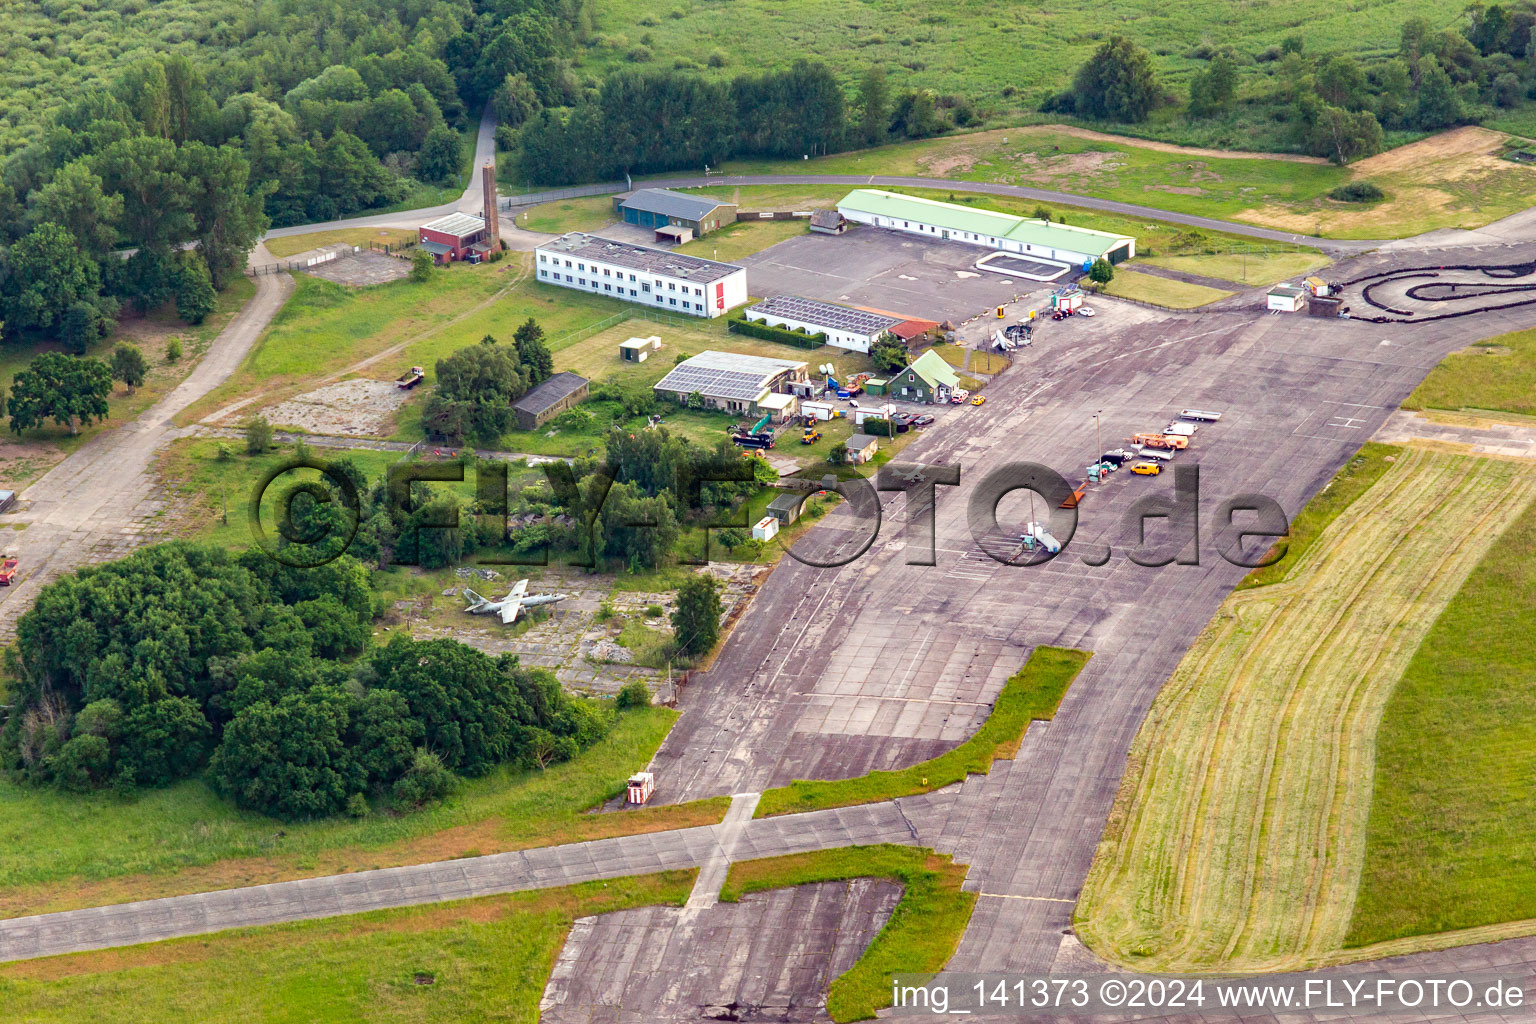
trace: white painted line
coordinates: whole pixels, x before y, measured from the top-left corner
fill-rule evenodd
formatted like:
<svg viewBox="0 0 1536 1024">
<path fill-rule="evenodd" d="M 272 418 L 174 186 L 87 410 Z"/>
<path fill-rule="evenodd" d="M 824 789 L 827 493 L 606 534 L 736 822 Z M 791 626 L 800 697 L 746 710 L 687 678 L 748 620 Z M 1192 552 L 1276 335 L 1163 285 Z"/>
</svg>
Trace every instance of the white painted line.
<svg viewBox="0 0 1536 1024">
<path fill-rule="evenodd" d="M 1071 904 L 1076 904 L 1076 900 L 1070 899 L 1004 894 L 999 894 L 980 892 L 977 896 L 993 898 Z"/>
</svg>

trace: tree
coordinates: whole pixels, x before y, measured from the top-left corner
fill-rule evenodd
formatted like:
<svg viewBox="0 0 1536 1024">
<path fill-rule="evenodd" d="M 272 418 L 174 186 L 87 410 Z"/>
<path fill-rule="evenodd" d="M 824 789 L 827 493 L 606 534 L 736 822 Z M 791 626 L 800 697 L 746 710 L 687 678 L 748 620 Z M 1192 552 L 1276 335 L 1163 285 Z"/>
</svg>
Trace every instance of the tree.
<svg viewBox="0 0 1536 1024">
<path fill-rule="evenodd" d="M 1327 157 L 1335 163 L 1341 165 L 1381 151 L 1383 144 L 1382 129 L 1374 114 L 1369 111 L 1351 112 L 1342 108 L 1323 104 L 1310 114 L 1310 125 L 1307 131 L 1307 146 L 1313 154 Z"/>
<path fill-rule="evenodd" d="M 271 448 L 273 439 L 273 428 L 265 416 L 257 415 L 247 421 L 245 428 L 245 440 L 247 454 L 258 455 L 264 453 Z"/>
<path fill-rule="evenodd" d="M 113 378 L 121 381 L 131 390 L 143 385 L 147 372 L 147 363 L 140 349 L 130 344 L 123 343 L 115 347 L 111 362 L 111 371 Z"/>
<path fill-rule="evenodd" d="M 130 767 L 136 784 L 161 787 L 191 774 L 204 766 L 213 730 L 196 701 L 179 695 L 140 706 L 127 716 L 122 729 L 122 763 Z"/>
<path fill-rule="evenodd" d="M 890 93 L 884 65 L 873 64 L 866 71 L 860 84 L 860 137 L 865 146 L 876 146 L 884 144 L 888 138 L 890 119 Z"/>
<path fill-rule="evenodd" d="M 719 593 L 719 585 L 712 575 L 695 574 L 681 584 L 677 591 L 676 607 L 671 617 L 677 650 L 685 655 L 696 656 L 712 650 L 719 637 L 722 608 Z"/>
<path fill-rule="evenodd" d="M 90 345 L 102 335 L 102 318 L 98 309 L 92 302 L 81 299 L 70 304 L 61 322 L 59 334 L 67 352 L 74 355 L 85 355 Z"/>
<path fill-rule="evenodd" d="M 36 356 L 26 368 L 15 375 L 8 403 L 11 430 L 16 433 L 41 425 L 50 418 L 60 425 L 68 427 L 72 435 L 78 433 L 78 427 L 107 417 L 112 378 L 108 364 L 97 358 L 84 358 L 52 352 Z"/>
<path fill-rule="evenodd" d="M 1189 112 L 1192 117 L 1209 117 L 1225 113 L 1230 107 L 1235 93 L 1236 83 L 1236 65 L 1229 55 L 1223 52 L 1215 55 L 1206 71 L 1195 74 L 1191 79 Z"/>
<path fill-rule="evenodd" d="M 1335 55 L 1320 67 L 1315 76 L 1315 89 L 1325 103 L 1348 110 L 1357 110 L 1364 106 L 1368 95 L 1366 76 L 1355 59 L 1346 55 Z"/>
<path fill-rule="evenodd" d="M 167 343 L 165 355 L 167 363 L 174 364 L 179 360 L 182 354 L 182 347 L 179 339 L 173 336 Z"/>
<path fill-rule="evenodd" d="M 239 149 L 226 145 L 215 148 L 198 142 L 189 142 L 178 152 L 178 163 L 185 183 L 184 203 L 191 221 L 187 237 L 197 240 L 197 257 L 205 264 L 213 289 L 223 288 L 244 266 L 249 253 L 270 223 L 264 211 L 265 199 L 274 186 L 251 186 L 249 162 Z"/>
<path fill-rule="evenodd" d="M 1461 102 L 1449 75 L 1434 57 L 1424 57 L 1420 62 L 1420 71 L 1414 117 L 1415 126 L 1422 130 L 1433 131 L 1457 124 L 1464 116 Z"/>
<path fill-rule="evenodd" d="M 1134 123 L 1144 121 L 1156 103 L 1159 95 L 1150 55 L 1125 37 L 1116 35 L 1101 45 L 1076 73 L 1071 90 L 1076 111 L 1080 115 L 1098 119 Z"/>
<path fill-rule="evenodd" d="M 361 791 L 367 783 L 347 743 L 353 701 L 343 689 L 317 685 L 305 692 L 288 694 L 275 703 L 260 701 L 239 712 L 228 725 L 209 765 L 209 779 L 240 806 L 289 821 L 333 815 L 343 810 L 350 796 Z"/>
<path fill-rule="evenodd" d="M 432 254 L 424 249 L 418 248 L 412 251 L 410 276 L 411 280 L 417 282 L 425 282 L 430 279 L 433 263 Z"/>
<path fill-rule="evenodd" d="M 426 432 L 457 442 L 471 436 L 487 445 L 495 443 L 516 422 L 511 406 L 528 391 L 528 379 L 514 349 L 508 346 L 476 344 L 462 348 L 436 364 L 436 383 L 423 411 L 422 422 Z"/>
<path fill-rule="evenodd" d="M 529 386 L 540 384 L 554 373 L 552 356 L 545 343 L 545 334 L 542 328 L 531 316 L 515 332 L 514 341 L 520 359 L 526 368 Z"/>
<path fill-rule="evenodd" d="M 516 128 L 537 114 L 542 105 L 534 88 L 525 74 L 507 74 L 492 96 L 491 105 L 500 127 Z"/>
<path fill-rule="evenodd" d="M 1089 273 L 1089 279 L 1097 284 L 1104 285 L 1109 283 L 1114 278 L 1114 270 L 1112 264 L 1107 260 L 1101 257 L 1093 261 Z"/>
<path fill-rule="evenodd" d="M 52 222 L 40 224 L 13 246 L 6 261 L 9 277 L 6 287 L 6 320 L 14 327 L 53 330 L 59 326 L 70 307 L 77 301 L 94 301 L 100 290 L 100 277 L 97 263 L 81 251 L 75 239 L 61 226 Z"/>
<path fill-rule="evenodd" d="M 874 342 L 871 352 L 872 358 L 879 370 L 889 373 L 901 370 L 909 364 L 911 357 L 906 344 L 892 335 L 884 334 Z"/>
<path fill-rule="evenodd" d="M 30 200 L 29 218 L 34 225 L 51 222 L 64 228 L 84 252 L 97 259 L 102 258 L 112 247 L 116 239 L 118 218 L 122 215 L 123 203 L 121 196 L 104 194 L 101 177 L 92 172 L 87 161 L 82 159 L 63 165 L 46 186 L 34 193 Z"/>
<path fill-rule="evenodd" d="M 460 172 L 462 157 L 462 141 L 459 133 L 448 127 L 440 125 L 427 133 L 417 160 L 417 174 L 421 179 L 430 183 L 448 184 L 455 180 Z"/>
<path fill-rule="evenodd" d="M 175 278 L 176 307 L 178 316 L 190 325 L 200 325 L 217 308 L 217 296 L 209 269 L 200 252 L 182 252 L 177 262 Z"/>
</svg>

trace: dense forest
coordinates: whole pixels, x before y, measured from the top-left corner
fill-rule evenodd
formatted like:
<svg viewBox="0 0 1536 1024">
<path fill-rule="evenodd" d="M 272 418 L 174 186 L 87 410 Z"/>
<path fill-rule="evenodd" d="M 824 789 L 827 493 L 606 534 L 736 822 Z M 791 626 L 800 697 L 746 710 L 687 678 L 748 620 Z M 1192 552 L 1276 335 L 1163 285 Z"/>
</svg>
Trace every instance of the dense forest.
<svg viewBox="0 0 1536 1024">
<path fill-rule="evenodd" d="M 370 647 L 373 613 L 368 570 L 349 556 L 306 569 L 289 568 L 256 549 L 234 557 L 222 549 L 178 543 L 154 547 L 49 583 L 19 622 L 12 695 L 15 705 L 0 736 L 0 766 L 31 782 L 84 791 L 108 786 L 122 793 L 201 775 L 240 806 L 289 820 L 369 811 L 371 805 L 406 810 L 448 793 L 456 775 L 478 776 L 504 763 L 540 767 L 567 759 L 608 732 L 612 707 L 565 695 L 551 674 L 522 667 L 514 655 L 494 658 L 450 639 L 418 641 L 397 635 L 382 647 Z"/>
</svg>

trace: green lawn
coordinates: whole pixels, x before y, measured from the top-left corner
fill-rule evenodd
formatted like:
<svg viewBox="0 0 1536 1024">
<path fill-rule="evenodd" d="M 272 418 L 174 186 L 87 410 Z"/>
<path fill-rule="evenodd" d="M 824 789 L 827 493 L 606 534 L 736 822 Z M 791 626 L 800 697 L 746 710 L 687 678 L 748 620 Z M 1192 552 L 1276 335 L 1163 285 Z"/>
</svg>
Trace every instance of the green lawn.
<svg viewBox="0 0 1536 1024">
<path fill-rule="evenodd" d="M 1434 368 L 1402 405 L 1409 409 L 1483 410 L 1508 412 L 1522 415 L 1536 415 L 1536 330 L 1523 330 L 1477 342 L 1468 349 L 1449 355 Z"/>
<path fill-rule="evenodd" d="M 1375 778 L 1363 873 L 1346 942 L 1354 947 L 1397 937 L 1536 918 L 1536 850 L 1530 841 L 1536 822 L 1536 645 L 1536 506 L 1528 506 L 1521 518 L 1496 541 L 1431 628 L 1386 706 L 1377 737 Z"/>
<path fill-rule="evenodd" d="M 961 889 L 967 868 L 931 850 L 885 844 L 854 847 L 732 863 L 720 899 L 733 902 L 748 893 L 797 885 L 865 877 L 888 878 L 903 885 L 903 896 L 886 924 L 851 969 L 832 982 L 827 1003 L 828 1014 L 837 1022 L 868 1019 L 891 1004 L 891 976 L 900 973 L 934 973 L 942 969 L 957 949 L 977 897 Z"/>
<path fill-rule="evenodd" d="M 264 243 L 268 251 L 273 257 L 284 259 L 320 246 L 344 243 L 365 248 L 372 242 L 392 245 L 397 247 L 414 243 L 417 238 L 417 231 L 409 229 L 370 227 L 357 227 L 268 238 Z"/>
<path fill-rule="evenodd" d="M 1368 441 L 1319 493 L 1314 496 L 1290 524 L 1289 538 L 1278 543 L 1268 554 L 1273 555 L 1276 549 L 1283 549 L 1282 557 L 1271 565 L 1252 570 L 1238 585 L 1239 590 L 1277 583 L 1285 579 L 1307 550 L 1333 521 L 1383 475 L 1401 453 L 1401 448 Z"/>
<path fill-rule="evenodd" d="M 616 221 L 611 194 L 562 200 L 531 207 L 516 214 L 516 225 L 530 231 L 554 234 L 561 234 L 571 231 L 593 232 Z"/>
<path fill-rule="evenodd" d="M 1273 284 L 1286 279 L 1303 275 L 1328 263 L 1328 258 L 1314 251 L 1274 251 L 1258 243 L 1250 253 L 1240 246 L 1228 251 L 1210 254 L 1164 255 L 1141 259 L 1136 262 L 1198 275 L 1232 281 L 1249 287 Z"/>
<path fill-rule="evenodd" d="M 1116 271 L 1114 278 L 1102 290 L 1106 295 L 1133 299 L 1172 309 L 1189 309 L 1199 307 L 1229 296 L 1234 293 L 1201 285 L 1130 271 L 1122 267 Z"/>
<path fill-rule="evenodd" d="M 169 1020 L 247 1024 L 323 1021 L 333 1023 L 505 1021 L 538 1024 L 540 998 L 575 918 L 658 904 L 678 906 L 685 903 L 696 873 L 689 871 L 616 879 L 561 888 L 234 931 L 112 950 L 0 966 L 0 1005 L 7 1020 L 67 1024 L 90 1019 L 125 1024 L 160 1024 Z"/>
<path fill-rule="evenodd" d="M 694 241 L 678 247 L 678 251 L 703 258 L 728 262 L 735 261 L 784 241 L 807 233 L 807 221 L 799 219 L 789 220 L 755 220 L 739 221 Z"/>
<path fill-rule="evenodd" d="M 1072 681 L 1091 655 L 1087 652 L 1053 647 L 1036 647 L 1026 664 L 1006 682 L 986 721 L 975 735 L 939 757 L 896 771 L 876 771 L 860 777 L 837 781 L 801 780 L 764 792 L 755 812 L 758 817 L 875 802 L 934 790 L 963 780 L 968 773 L 987 774 L 994 759 L 1013 757 L 1031 720 L 1052 718 Z"/>
<path fill-rule="evenodd" d="M 581 813 L 621 792 L 627 775 L 647 764 L 676 718 L 675 710 L 649 707 L 623 714 L 610 735 L 571 761 L 540 772 L 503 768 L 466 783 L 442 804 L 403 817 L 378 812 L 361 819 L 339 818 L 287 824 L 236 809 L 196 779 L 123 799 L 107 794 L 69 794 L 0 781 L 0 916 L 13 917 L 50 910 L 404 863 L 413 863 L 719 821 L 725 800 L 605 815 Z"/>
</svg>

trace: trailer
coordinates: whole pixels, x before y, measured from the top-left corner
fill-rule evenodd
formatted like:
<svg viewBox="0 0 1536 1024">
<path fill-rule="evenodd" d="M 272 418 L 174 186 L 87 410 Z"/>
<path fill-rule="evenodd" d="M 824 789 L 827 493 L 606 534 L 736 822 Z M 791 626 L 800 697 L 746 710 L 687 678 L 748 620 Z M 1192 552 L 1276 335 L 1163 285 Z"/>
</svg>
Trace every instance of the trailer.
<svg viewBox="0 0 1536 1024">
<path fill-rule="evenodd" d="M 415 366 L 396 379 L 396 387 L 403 390 L 411 390 L 424 380 L 425 374 L 423 366 Z"/>
<path fill-rule="evenodd" d="M 1178 415 L 1180 419 L 1203 422 L 1216 422 L 1220 420 L 1223 414 L 1219 412 L 1196 409 L 1182 409 Z"/>
<path fill-rule="evenodd" d="M 1175 421 L 1168 424 L 1164 431 L 1165 435 L 1171 435 L 1182 436 L 1192 438 L 1198 429 L 1198 425 L 1191 423 L 1183 423 Z"/>
<path fill-rule="evenodd" d="M 13 583 L 19 564 L 18 558 L 13 556 L 7 556 L 0 564 L 0 586 L 9 586 Z"/>
<path fill-rule="evenodd" d="M 1135 434 L 1129 439 L 1133 444 L 1160 449 L 1183 449 L 1188 447 L 1189 438 L 1179 435 L 1170 435 L 1149 432 Z"/>
</svg>

